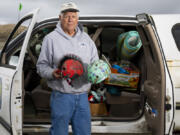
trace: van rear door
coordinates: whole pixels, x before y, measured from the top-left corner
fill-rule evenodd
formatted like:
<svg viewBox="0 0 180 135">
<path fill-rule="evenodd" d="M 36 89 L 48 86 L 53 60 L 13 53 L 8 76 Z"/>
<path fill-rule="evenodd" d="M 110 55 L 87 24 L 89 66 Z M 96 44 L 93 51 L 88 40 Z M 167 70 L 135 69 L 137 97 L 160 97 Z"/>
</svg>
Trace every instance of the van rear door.
<svg viewBox="0 0 180 135">
<path fill-rule="evenodd" d="M 165 33 L 165 31 L 161 33 L 158 28 L 161 26 L 162 30 L 166 29 L 166 25 L 163 24 L 165 20 L 159 19 L 160 22 L 161 20 L 161 24 L 156 25 L 156 20 L 154 24 L 154 22 L 150 16 L 143 14 L 138 16 L 137 17 L 137 18 L 140 22 L 142 24 L 141 37 L 144 43 L 144 47 L 146 59 L 147 71 L 147 78 L 145 82 L 144 83 L 144 91 L 146 99 L 145 106 L 145 117 L 149 126 L 154 134 L 157 135 L 172 134 L 172 132 L 174 124 L 174 106 L 173 87 L 170 75 L 167 66 L 166 60 L 164 54 L 164 49 L 162 46 L 163 42 L 162 41 L 164 37 L 159 36 Z M 166 39 L 170 38 L 171 37 L 167 36 Z M 146 51 L 149 50 L 151 51 Z"/>
<path fill-rule="evenodd" d="M 24 17 L 19 21 L 10 35 L 1 53 L 0 66 L 0 134 L 3 135 L 12 135 L 10 134 L 17 135 L 22 135 L 22 125 L 23 105 L 23 85 L 22 87 L 23 76 L 22 69 L 24 57 L 29 39 L 32 31 L 36 22 L 37 14 L 39 10 L 40 9 L 35 10 Z M 28 30 L 24 33 L 25 35 L 23 41 L 22 47 L 20 49 L 18 56 L 13 56 L 11 62 L 13 63 L 6 63 L 6 49 L 11 46 L 9 46 L 10 40 L 13 44 L 13 39 L 18 29 L 24 22 L 25 22 L 27 29 Z"/>
<path fill-rule="evenodd" d="M 180 42 L 179 38 L 180 34 L 180 14 L 172 14 L 170 15 L 153 15 L 153 20 L 155 24 L 156 29 L 158 33 L 160 41 L 162 45 L 166 59 L 166 60 L 170 74 L 172 79 L 174 90 L 174 94 L 172 94 L 176 97 L 174 97 L 175 103 L 175 114 L 174 118 L 175 124 L 175 129 L 180 128 L 180 121 L 179 123 L 180 115 L 180 80 Z M 173 117 L 170 117 L 170 119 L 173 119 Z"/>
</svg>

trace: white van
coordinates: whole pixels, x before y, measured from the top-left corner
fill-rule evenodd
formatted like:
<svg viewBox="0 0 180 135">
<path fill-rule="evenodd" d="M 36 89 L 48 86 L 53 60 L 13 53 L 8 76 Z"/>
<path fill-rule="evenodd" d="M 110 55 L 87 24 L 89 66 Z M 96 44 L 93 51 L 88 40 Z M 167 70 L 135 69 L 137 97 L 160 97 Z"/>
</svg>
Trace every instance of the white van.
<svg viewBox="0 0 180 135">
<path fill-rule="evenodd" d="M 115 47 L 116 48 L 117 36 L 122 33 L 130 31 L 137 31 L 139 34 L 142 42 L 142 46 L 135 57 L 130 61 L 140 70 L 138 86 L 135 90 L 129 90 L 118 87 L 121 94 L 114 96 L 110 95 L 105 104 L 108 113 L 105 115 L 92 115 L 92 133 L 107 133 L 111 134 L 115 133 L 130 134 L 138 134 L 169 135 L 173 134 L 173 131 L 178 130 L 180 127 L 178 112 L 180 108 L 180 88 L 180 71 L 179 69 L 180 65 L 180 41 L 179 43 L 180 26 L 179 21 L 180 15 L 155 15 L 151 16 L 147 14 L 140 14 L 136 16 L 84 16 L 80 17 L 79 21 L 83 26 L 86 32 L 90 35 L 97 45 L 100 57 L 105 56 L 109 60 L 113 59 L 117 54 L 113 52 Z M 50 119 L 49 98 L 52 90 L 48 88 L 45 80 L 36 73 L 36 61 L 37 61 L 44 36 L 54 29 L 58 21 L 58 17 L 36 22 L 38 10 L 34 10 L 33 12 L 27 15 L 20 20 L 15 27 L 1 52 L 0 63 L 0 135 L 19 135 L 38 132 L 48 132 L 51 124 Z M 15 37 L 16 32 L 21 25 L 27 26 L 27 30 Z M 71 133 L 71 123 L 69 129 Z"/>
</svg>

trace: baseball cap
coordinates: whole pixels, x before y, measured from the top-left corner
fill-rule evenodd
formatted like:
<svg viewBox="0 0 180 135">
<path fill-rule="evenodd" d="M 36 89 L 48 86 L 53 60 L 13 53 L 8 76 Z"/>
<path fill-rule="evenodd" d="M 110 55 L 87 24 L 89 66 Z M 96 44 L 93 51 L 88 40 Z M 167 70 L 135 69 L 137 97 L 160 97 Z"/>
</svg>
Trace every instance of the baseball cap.
<svg viewBox="0 0 180 135">
<path fill-rule="evenodd" d="M 62 4 L 61 8 L 60 13 L 63 13 L 68 11 L 75 12 L 79 12 L 79 10 L 76 4 L 72 2 L 70 2 Z"/>
</svg>

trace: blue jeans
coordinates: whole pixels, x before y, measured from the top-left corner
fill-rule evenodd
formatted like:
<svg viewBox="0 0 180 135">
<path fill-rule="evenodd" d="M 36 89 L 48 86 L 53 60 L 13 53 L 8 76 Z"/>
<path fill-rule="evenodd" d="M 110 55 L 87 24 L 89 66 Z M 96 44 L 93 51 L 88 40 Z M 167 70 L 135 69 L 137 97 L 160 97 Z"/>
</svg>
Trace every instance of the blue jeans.
<svg viewBox="0 0 180 135">
<path fill-rule="evenodd" d="M 51 123 L 50 134 L 53 135 L 68 135 L 68 129 L 70 122 L 72 126 L 73 135 L 90 135 L 91 133 L 91 119 L 90 110 L 89 106 L 88 97 L 87 93 L 77 94 L 68 94 L 59 92 L 54 90 L 51 95 L 50 105 L 51 107 Z"/>
</svg>

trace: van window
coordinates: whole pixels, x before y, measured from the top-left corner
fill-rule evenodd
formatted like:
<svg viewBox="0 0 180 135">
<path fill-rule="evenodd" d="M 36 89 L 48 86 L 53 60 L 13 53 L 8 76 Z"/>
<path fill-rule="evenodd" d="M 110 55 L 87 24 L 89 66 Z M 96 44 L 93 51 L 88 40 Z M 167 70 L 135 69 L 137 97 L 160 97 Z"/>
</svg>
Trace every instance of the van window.
<svg viewBox="0 0 180 135">
<path fill-rule="evenodd" d="M 23 44 L 24 38 L 28 29 L 29 25 L 30 25 L 32 20 L 31 16 L 27 16 L 29 17 L 24 18 L 20 21 L 18 23 L 14 28 L 9 37 L 2 51 L 3 54 L 6 54 L 1 58 L 1 60 L 2 58 L 1 63 L 3 66 L 7 66 L 7 67 L 15 69 L 18 64 L 21 51 Z M 10 46 L 12 47 L 7 47 Z"/>
<path fill-rule="evenodd" d="M 172 31 L 173 36 L 177 46 L 177 47 L 180 52 L 180 37 L 179 39 L 180 35 L 180 24 L 177 24 L 173 26 Z"/>
</svg>

